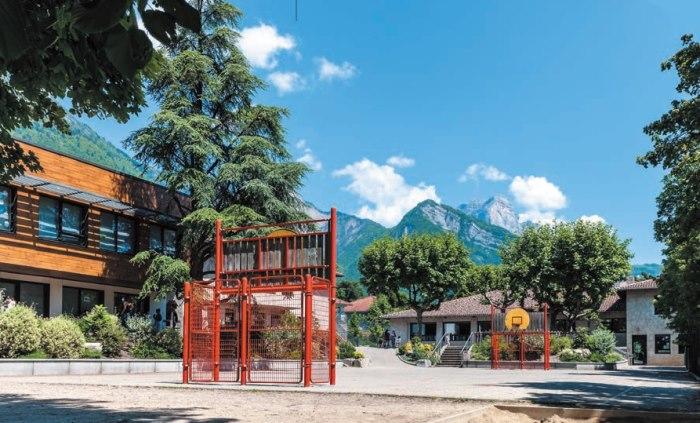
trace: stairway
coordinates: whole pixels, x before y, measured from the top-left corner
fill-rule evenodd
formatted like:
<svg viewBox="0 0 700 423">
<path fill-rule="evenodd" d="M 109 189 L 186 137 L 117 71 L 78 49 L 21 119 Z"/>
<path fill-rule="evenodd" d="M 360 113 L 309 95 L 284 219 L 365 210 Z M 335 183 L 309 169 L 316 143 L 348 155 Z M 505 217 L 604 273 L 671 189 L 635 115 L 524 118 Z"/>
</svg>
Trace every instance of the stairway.
<svg viewBox="0 0 700 423">
<path fill-rule="evenodd" d="M 451 345 L 446 347 L 443 352 L 441 356 L 440 363 L 437 364 L 438 367 L 461 367 L 461 353 L 463 346 L 461 343 L 458 345 Z"/>
</svg>

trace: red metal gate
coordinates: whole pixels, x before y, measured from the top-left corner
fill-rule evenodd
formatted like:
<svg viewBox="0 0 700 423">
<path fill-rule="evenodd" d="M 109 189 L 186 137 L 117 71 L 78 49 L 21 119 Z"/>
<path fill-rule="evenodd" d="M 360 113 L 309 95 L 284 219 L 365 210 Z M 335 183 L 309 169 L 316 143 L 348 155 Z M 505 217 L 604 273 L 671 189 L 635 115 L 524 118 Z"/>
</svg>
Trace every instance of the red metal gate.
<svg viewBox="0 0 700 423">
<path fill-rule="evenodd" d="M 496 312 L 495 307 L 491 306 L 491 360 L 492 368 L 525 369 L 541 368 L 546 370 L 550 370 L 550 334 L 548 322 L 548 307 L 545 303 L 539 311 L 530 311 L 527 315 L 529 322 L 524 330 L 516 326 L 506 324 L 506 313 Z M 514 309 L 518 307 L 510 307 Z"/>
<path fill-rule="evenodd" d="M 335 303 L 335 285 L 336 255 L 335 246 L 336 212 L 333 208 L 329 219 L 225 229 L 217 222 L 215 238 L 215 278 L 211 281 L 186 283 L 185 304 L 183 363 L 183 381 L 259 383 L 335 383 L 336 316 Z M 267 233 L 263 236 L 249 236 L 260 231 Z"/>
</svg>

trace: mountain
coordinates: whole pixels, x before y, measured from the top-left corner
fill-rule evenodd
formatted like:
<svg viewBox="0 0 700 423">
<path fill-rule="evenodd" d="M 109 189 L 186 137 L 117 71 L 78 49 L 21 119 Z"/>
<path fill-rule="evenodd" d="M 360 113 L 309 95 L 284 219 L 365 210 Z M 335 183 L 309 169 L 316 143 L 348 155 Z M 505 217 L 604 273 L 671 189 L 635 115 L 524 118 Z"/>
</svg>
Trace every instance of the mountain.
<svg viewBox="0 0 700 423">
<path fill-rule="evenodd" d="M 399 223 L 390 229 L 370 220 L 344 213 L 338 211 L 338 231 L 337 235 L 338 251 L 338 263 L 346 278 L 350 280 L 359 280 L 360 276 L 357 264 L 364 248 L 375 240 L 385 236 L 397 238 L 405 234 L 453 232 L 470 249 L 472 259 L 478 263 L 497 263 L 500 259 L 498 255 L 498 248 L 504 242 L 516 236 L 505 229 L 482 221 L 459 210 L 427 199 L 408 211 Z M 306 212 L 313 218 L 327 218 L 328 213 L 320 210 L 308 202 Z"/>
<path fill-rule="evenodd" d="M 89 126 L 80 122 L 72 117 L 68 117 L 71 134 L 65 134 L 54 128 L 46 128 L 41 123 L 35 122 L 31 127 L 16 129 L 11 135 L 18 139 L 65 154 L 124 173 L 138 177 L 153 180 L 153 175 L 149 173 L 144 174 L 143 166 L 126 153 L 109 142 L 103 137 L 98 134 Z"/>
<path fill-rule="evenodd" d="M 643 264 L 632 264 L 632 276 L 636 277 L 641 275 L 642 273 L 651 275 L 652 276 L 657 277 L 661 274 L 662 267 L 660 264 L 652 263 L 647 263 Z"/>
<path fill-rule="evenodd" d="M 506 229 L 510 232 L 518 234 L 521 233 L 522 229 L 514 209 L 508 200 L 504 197 L 498 196 L 494 196 L 482 203 L 478 201 L 474 201 L 458 206 L 459 210 L 481 221 Z"/>
</svg>

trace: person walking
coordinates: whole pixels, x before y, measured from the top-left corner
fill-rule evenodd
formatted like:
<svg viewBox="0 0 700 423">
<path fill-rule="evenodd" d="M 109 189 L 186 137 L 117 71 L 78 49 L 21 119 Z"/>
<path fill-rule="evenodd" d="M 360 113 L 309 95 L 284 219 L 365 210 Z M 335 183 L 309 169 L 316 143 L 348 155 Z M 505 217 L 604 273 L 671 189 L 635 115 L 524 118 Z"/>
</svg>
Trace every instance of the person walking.
<svg viewBox="0 0 700 423">
<path fill-rule="evenodd" d="M 390 337 L 391 337 L 390 333 L 388 329 L 385 329 L 384 333 L 383 342 L 382 348 L 388 348 L 390 345 Z"/>
<path fill-rule="evenodd" d="M 395 330 L 392 329 L 390 335 L 390 340 L 391 348 L 396 348 L 396 334 Z"/>
</svg>

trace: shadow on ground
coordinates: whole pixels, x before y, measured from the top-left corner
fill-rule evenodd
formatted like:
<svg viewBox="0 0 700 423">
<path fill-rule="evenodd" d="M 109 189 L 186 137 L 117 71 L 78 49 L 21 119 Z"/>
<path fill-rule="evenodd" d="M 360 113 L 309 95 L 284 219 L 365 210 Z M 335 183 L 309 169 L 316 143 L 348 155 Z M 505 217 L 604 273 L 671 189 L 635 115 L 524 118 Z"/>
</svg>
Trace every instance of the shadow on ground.
<svg viewBox="0 0 700 423">
<path fill-rule="evenodd" d="M 88 404 L 85 400 L 69 399 L 36 399 L 24 395 L 10 394 L 0 394 L 0 421 L 15 422 L 27 421 L 40 422 L 126 422 L 134 421 L 143 422 L 176 422 L 205 420 L 209 422 L 235 422 L 240 420 L 234 418 L 220 419 L 202 419 L 197 417 L 196 408 L 139 409 L 125 410 L 111 410 L 105 402 L 91 400 Z"/>
<path fill-rule="evenodd" d="M 700 412 L 700 386 L 684 371 L 677 368 L 640 369 L 619 370 L 607 373 L 608 378 L 617 376 L 624 377 L 639 384 L 624 385 L 602 382 L 574 381 L 536 381 L 509 383 L 505 386 L 524 388 L 528 389 L 531 401 L 542 405 L 553 404 L 586 407 L 617 408 L 645 410 L 668 411 Z M 677 386 L 654 386 L 654 381 L 665 382 L 678 382 Z"/>
</svg>

